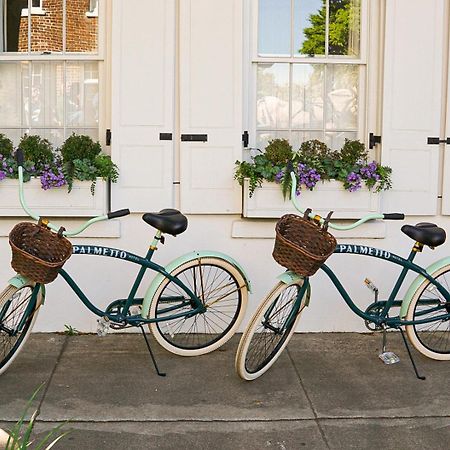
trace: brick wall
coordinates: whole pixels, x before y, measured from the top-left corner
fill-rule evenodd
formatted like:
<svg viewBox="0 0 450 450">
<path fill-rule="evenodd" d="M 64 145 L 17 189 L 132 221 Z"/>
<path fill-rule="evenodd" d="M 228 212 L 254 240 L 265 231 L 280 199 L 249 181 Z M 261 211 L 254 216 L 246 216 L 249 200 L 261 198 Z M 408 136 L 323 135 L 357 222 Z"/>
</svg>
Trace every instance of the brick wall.
<svg viewBox="0 0 450 450">
<path fill-rule="evenodd" d="M 66 51 L 71 52 L 95 52 L 97 48 L 98 17 L 87 17 L 86 14 L 89 10 L 90 0 L 68 0 L 66 3 Z M 49 51 L 56 52 L 61 52 L 63 49 L 62 39 L 63 21 L 63 0 L 43 0 L 43 10 L 47 13 L 44 15 L 31 15 L 31 52 L 38 52 Z M 27 51 L 28 17 L 21 17 L 19 36 L 19 51 Z"/>
</svg>

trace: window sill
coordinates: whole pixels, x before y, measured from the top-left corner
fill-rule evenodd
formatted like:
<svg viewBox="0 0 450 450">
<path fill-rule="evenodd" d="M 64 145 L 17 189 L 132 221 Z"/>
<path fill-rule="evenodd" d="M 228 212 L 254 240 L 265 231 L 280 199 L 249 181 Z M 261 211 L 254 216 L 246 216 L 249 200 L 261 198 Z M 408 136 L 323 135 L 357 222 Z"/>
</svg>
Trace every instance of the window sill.
<svg viewBox="0 0 450 450">
<path fill-rule="evenodd" d="M 371 191 L 364 187 L 356 192 L 349 192 L 345 190 L 340 182 L 335 181 L 319 182 L 313 191 L 303 190 L 299 198 L 300 206 L 304 209 L 311 207 L 315 213 L 326 216 L 329 211 L 334 211 L 332 219 L 358 219 L 367 214 L 380 212 L 380 195 Z M 278 218 L 287 213 L 298 213 L 290 201 L 283 199 L 280 184 L 266 182 L 255 190 L 251 199 L 249 195 L 249 180 L 245 179 L 243 189 L 243 217 L 250 218 Z"/>
<path fill-rule="evenodd" d="M 82 182 L 78 181 L 74 182 L 72 191 L 68 194 L 66 186 L 60 188 L 44 191 L 41 187 L 40 179 L 33 179 L 24 184 L 24 192 L 25 198 L 30 209 L 40 215 L 58 217 L 90 217 L 105 214 L 107 205 L 107 182 L 98 177 L 96 184 L 94 197 L 91 193 L 91 182 L 87 181 Z M 0 182 L 0 196 L 2 200 L 0 208 L 0 216 L 7 216 L 22 217 L 27 216 L 21 207 L 18 195 L 18 180 L 6 179 Z"/>
<path fill-rule="evenodd" d="M 48 13 L 40 7 L 32 7 L 31 10 L 31 15 L 34 16 L 44 16 Z M 27 8 L 23 8 L 21 12 L 21 17 L 28 17 L 29 13 L 29 9 Z"/>
</svg>

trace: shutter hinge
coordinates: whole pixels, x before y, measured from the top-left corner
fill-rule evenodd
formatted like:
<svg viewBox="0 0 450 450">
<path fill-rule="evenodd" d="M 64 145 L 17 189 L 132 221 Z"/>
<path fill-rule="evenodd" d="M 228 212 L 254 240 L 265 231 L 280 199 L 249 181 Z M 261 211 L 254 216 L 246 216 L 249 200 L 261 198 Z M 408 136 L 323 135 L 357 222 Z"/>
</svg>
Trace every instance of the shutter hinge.
<svg viewBox="0 0 450 450">
<path fill-rule="evenodd" d="M 106 132 L 106 146 L 110 146 L 111 145 L 111 141 L 112 135 L 111 129 L 107 129 Z"/>
<path fill-rule="evenodd" d="M 244 131 L 242 135 L 242 140 L 244 149 L 245 148 L 247 148 L 249 144 L 249 135 L 248 131 Z"/>
<path fill-rule="evenodd" d="M 381 135 L 374 135 L 373 133 L 369 133 L 369 149 L 373 149 L 376 144 L 381 144 Z"/>
<path fill-rule="evenodd" d="M 450 137 L 445 138 L 447 139 L 442 139 L 442 140 L 438 137 L 428 137 L 427 140 L 427 144 L 430 145 L 438 145 L 442 143 L 444 143 L 448 145 L 450 145 Z"/>
</svg>

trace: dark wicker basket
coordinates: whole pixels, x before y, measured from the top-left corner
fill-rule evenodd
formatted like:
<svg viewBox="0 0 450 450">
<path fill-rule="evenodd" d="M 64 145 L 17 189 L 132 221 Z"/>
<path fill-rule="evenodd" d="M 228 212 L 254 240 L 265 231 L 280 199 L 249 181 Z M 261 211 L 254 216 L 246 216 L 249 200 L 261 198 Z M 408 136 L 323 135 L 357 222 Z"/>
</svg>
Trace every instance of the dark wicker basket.
<svg viewBox="0 0 450 450">
<path fill-rule="evenodd" d="M 60 233 L 56 234 L 44 226 L 34 224 L 27 222 L 21 222 L 15 226 L 9 235 L 9 240 L 12 250 L 12 258 L 11 265 L 14 270 L 20 274 L 36 282 L 45 284 L 51 282 L 57 277 L 59 269 L 63 266 L 65 262 L 72 254 L 72 244 Z"/>
<path fill-rule="evenodd" d="M 273 253 L 273 257 L 279 264 L 300 275 L 307 276 L 313 275 L 325 261 L 334 251 L 336 247 L 336 239 L 325 229 L 314 223 L 309 219 L 291 214 L 287 214 L 280 218 L 276 225 L 276 238 Z"/>
</svg>

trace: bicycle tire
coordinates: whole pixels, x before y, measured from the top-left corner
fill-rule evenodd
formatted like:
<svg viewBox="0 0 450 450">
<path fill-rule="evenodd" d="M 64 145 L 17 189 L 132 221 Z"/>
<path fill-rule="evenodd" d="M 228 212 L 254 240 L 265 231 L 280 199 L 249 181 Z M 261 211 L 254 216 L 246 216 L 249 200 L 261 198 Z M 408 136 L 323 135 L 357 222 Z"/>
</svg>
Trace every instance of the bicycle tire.
<svg viewBox="0 0 450 450">
<path fill-rule="evenodd" d="M 411 344 L 421 353 L 429 358 L 436 360 L 450 360 L 450 319 L 430 322 L 424 324 L 406 325 L 406 331 Z M 416 320 L 446 314 L 450 314 L 450 305 L 429 280 L 425 280 L 416 290 L 409 305 L 406 317 L 407 320 Z M 433 273 L 432 276 L 441 284 L 448 289 L 450 289 L 450 265 L 446 265 Z"/>
<path fill-rule="evenodd" d="M 238 374 L 242 379 L 250 381 L 260 377 L 274 364 L 290 340 L 294 332 L 309 295 L 309 287 L 303 296 L 296 316 L 288 328 L 287 327 L 277 339 L 277 325 L 282 325 L 295 306 L 295 301 L 304 282 L 297 281 L 287 284 L 281 282 L 277 284 L 261 303 L 251 319 L 239 343 L 235 361 L 235 367 Z"/>
<path fill-rule="evenodd" d="M 4 331 L 0 329 L 0 375 L 5 372 L 12 363 L 23 348 L 30 334 L 35 322 L 42 299 L 42 294 L 40 289 L 39 291 L 35 309 L 27 319 L 21 332 L 16 336 L 10 336 Z M 11 285 L 6 287 L 0 295 L 0 311 L 2 311 L 7 302 L 11 301 L 2 320 L 2 324 L 10 329 L 17 325 L 26 309 L 35 285 L 31 284 L 18 288 Z"/>
<path fill-rule="evenodd" d="M 241 273 L 228 261 L 219 257 L 209 256 L 200 259 L 196 258 L 181 264 L 170 273 L 179 279 L 195 293 L 199 296 L 207 308 L 205 312 L 192 317 L 187 317 L 152 323 L 149 326 L 152 333 L 161 346 L 172 353 L 183 356 L 195 356 L 212 352 L 227 342 L 234 334 L 241 322 L 245 313 L 248 299 L 247 284 Z M 163 312 L 170 301 L 176 306 L 177 302 L 188 301 L 187 294 L 169 279 L 165 278 L 158 287 L 150 307 L 149 318 L 159 318 L 172 314 Z M 164 300 L 164 293 L 179 296 L 178 300 Z M 189 311 L 192 307 L 186 304 L 185 311 Z"/>
</svg>

